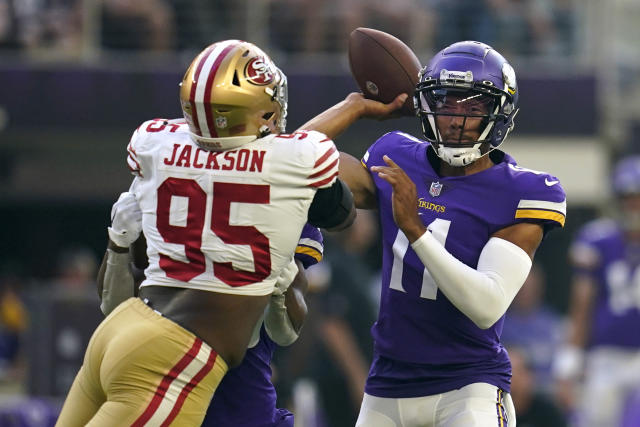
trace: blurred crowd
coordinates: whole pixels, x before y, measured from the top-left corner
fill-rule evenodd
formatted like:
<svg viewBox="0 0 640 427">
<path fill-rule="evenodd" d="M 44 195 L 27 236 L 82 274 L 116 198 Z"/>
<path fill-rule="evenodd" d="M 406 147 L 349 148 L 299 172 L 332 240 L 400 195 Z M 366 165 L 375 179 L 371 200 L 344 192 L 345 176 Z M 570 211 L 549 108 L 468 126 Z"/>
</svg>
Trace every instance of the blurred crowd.
<svg viewBox="0 0 640 427">
<path fill-rule="evenodd" d="M 482 39 L 506 55 L 569 56 L 575 49 L 575 8 L 571 0 L 285 0 L 0 0 L 0 53 L 49 53 L 53 57 L 82 57 L 88 47 L 104 51 L 161 52 L 197 50 L 219 38 L 259 39 L 271 51 L 312 54 L 344 51 L 348 34 L 357 26 L 367 26 L 390 32 L 411 45 L 418 52 L 431 52 L 458 39 Z M 326 235 L 325 261 L 310 270 L 309 317 L 299 342 L 276 353 L 275 379 L 281 404 L 294 410 L 300 427 L 352 426 L 357 416 L 372 351 L 370 327 L 376 317 L 379 286 L 378 223 L 368 212 L 360 212 L 357 223 L 346 232 Z M 95 285 L 98 256 L 85 248 L 75 247 L 60 251 L 57 273 L 44 283 L 32 283 L 27 272 L 15 272 L 8 266 L 0 266 L 0 425 L 53 426 L 57 409 L 75 374 L 90 335 L 101 319 Z M 546 304 L 547 270 L 536 264 L 507 314 L 502 340 L 510 352 L 513 368 L 512 393 L 520 426 L 564 426 L 579 422 L 580 415 L 575 402 L 558 391 L 552 365 L 569 332 L 566 317 Z M 625 401 L 629 427 L 640 417 L 640 390 Z"/>
<path fill-rule="evenodd" d="M 572 0 L 460 0 L 455 2 L 440 0 L 279 0 L 244 1 L 216 0 L 0 0 L 0 49 L 34 52 L 54 52 L 56 57 L 81 56 L 87 49 L 166 52 L 189 49 L 198 49 L 216 39 L 238 38 L 258 42 L 269 50 L 296 53 L 323 53 L 345 50 L 348 33 L 358 26 L 372 27 L 394 34 L 419 52 L 431 52 L 460 39 L 482 40 L 508 55 L 564 55 L 572 53 L 575 28 Z"/>
</svg>

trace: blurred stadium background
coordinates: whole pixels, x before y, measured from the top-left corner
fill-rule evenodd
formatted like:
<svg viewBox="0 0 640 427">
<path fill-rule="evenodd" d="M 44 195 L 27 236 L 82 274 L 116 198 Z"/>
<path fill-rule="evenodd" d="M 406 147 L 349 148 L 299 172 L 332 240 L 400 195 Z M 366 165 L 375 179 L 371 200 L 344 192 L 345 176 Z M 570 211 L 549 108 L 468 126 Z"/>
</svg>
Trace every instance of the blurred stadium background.
<svg viewBox="0 0 640 427">
<path fill-rule="evenodd" d="M 131 181 L 124 158 L 128 138 L 138 124 L 153 117 L 180 117 L 177 85 L 188 62 L 205 46 L 219 39 L 238 38 L 256 43 L 268 52 L 289 78 L 289 127 L 291 131 L 356 88 L 348 69 L 346 49 L 348 34 L 359 25 L 391 32 L 411 46 L 423 62 L 443 46 L 460 39 L 476 39 L 493 45 L 511 61 L 518 75 L 521 105 L 515 132 L 503 148 L 527 168 L 547 170 L 561 179 L 568 194 L 568 222 L 564 231 L 551 234 L 537 257 L 546 272 L 545 303 L 562 316 L 566 312 L 569 273 L 566 263 L 566 248 L 574 230 L 609 205 L 610 197 L 608 178 L 611 163 L 621 155 L 640 151 L 640 1 L 634 0 L 151 0 L 0 0 L 0 265 L 0 425 L 49 425 L 80 363 L 88 337 L 100 318 L 93 280 L 106 243 L 110 206 Z M 419 135 L 418 120 L 407 118 L 389 122 L 360 122 L 338 140 L 338 146 L 357 157 L 382 133 L 395 127 Z M 375 247 L 364 266 L 375 275 Z"/>
</svg>

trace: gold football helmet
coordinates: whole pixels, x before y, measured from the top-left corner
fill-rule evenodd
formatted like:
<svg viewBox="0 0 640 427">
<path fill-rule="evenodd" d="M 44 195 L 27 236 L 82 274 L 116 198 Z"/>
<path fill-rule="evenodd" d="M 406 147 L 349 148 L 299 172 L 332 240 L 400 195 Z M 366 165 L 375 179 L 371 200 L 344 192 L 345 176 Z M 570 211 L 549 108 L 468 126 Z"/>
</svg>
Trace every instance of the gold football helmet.
<svg viewBox="0 0 640 427">
<path fill-rule="evenodd" d="M 286 77 L 260 48 L 250 43 L 237 40 L 228 40 L 212 44 L 202 51 L 193 61 L 187 70 L 180 86 L 180 98 L 182 110 L 194 140 L 204 148 L 211 150 L 225 150 L 237 147 L 272 132 L 281 133 L 285 131 L 288 98 Z"/>
</svg>

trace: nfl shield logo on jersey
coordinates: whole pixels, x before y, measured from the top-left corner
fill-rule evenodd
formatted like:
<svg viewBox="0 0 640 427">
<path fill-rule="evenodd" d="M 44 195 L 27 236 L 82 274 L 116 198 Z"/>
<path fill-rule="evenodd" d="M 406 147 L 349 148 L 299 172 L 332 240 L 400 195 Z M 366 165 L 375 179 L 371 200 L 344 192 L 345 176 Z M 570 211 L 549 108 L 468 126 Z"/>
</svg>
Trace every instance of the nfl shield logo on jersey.
<svg viewBox="0 0 640 427">
<path fill-rule="evenodd" d="M 429 190 L 429 194 L 433 197 L 435 197 L 439 196 L 443 187 L 443 185 L 441 183 L 437 182 L 432 182 Z"/>
</svg>

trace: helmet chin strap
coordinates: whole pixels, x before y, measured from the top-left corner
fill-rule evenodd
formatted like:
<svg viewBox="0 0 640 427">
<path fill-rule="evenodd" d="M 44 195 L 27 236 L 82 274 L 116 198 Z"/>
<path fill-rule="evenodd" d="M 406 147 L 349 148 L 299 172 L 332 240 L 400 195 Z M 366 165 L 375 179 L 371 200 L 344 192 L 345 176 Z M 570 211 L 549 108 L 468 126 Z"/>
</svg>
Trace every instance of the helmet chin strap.
<svg viewBox="0 0 640 427">
<path fill-rule="evenodd" d="M 479 159 L 483 155 L 480 148 L 483 143 L 479 142 L 470 147 L 457 148 L 444 146 L 439 144 L 436 150 L 437 156 L 450 165 L 455 167 L 466 166 Z"/>
</svg>

